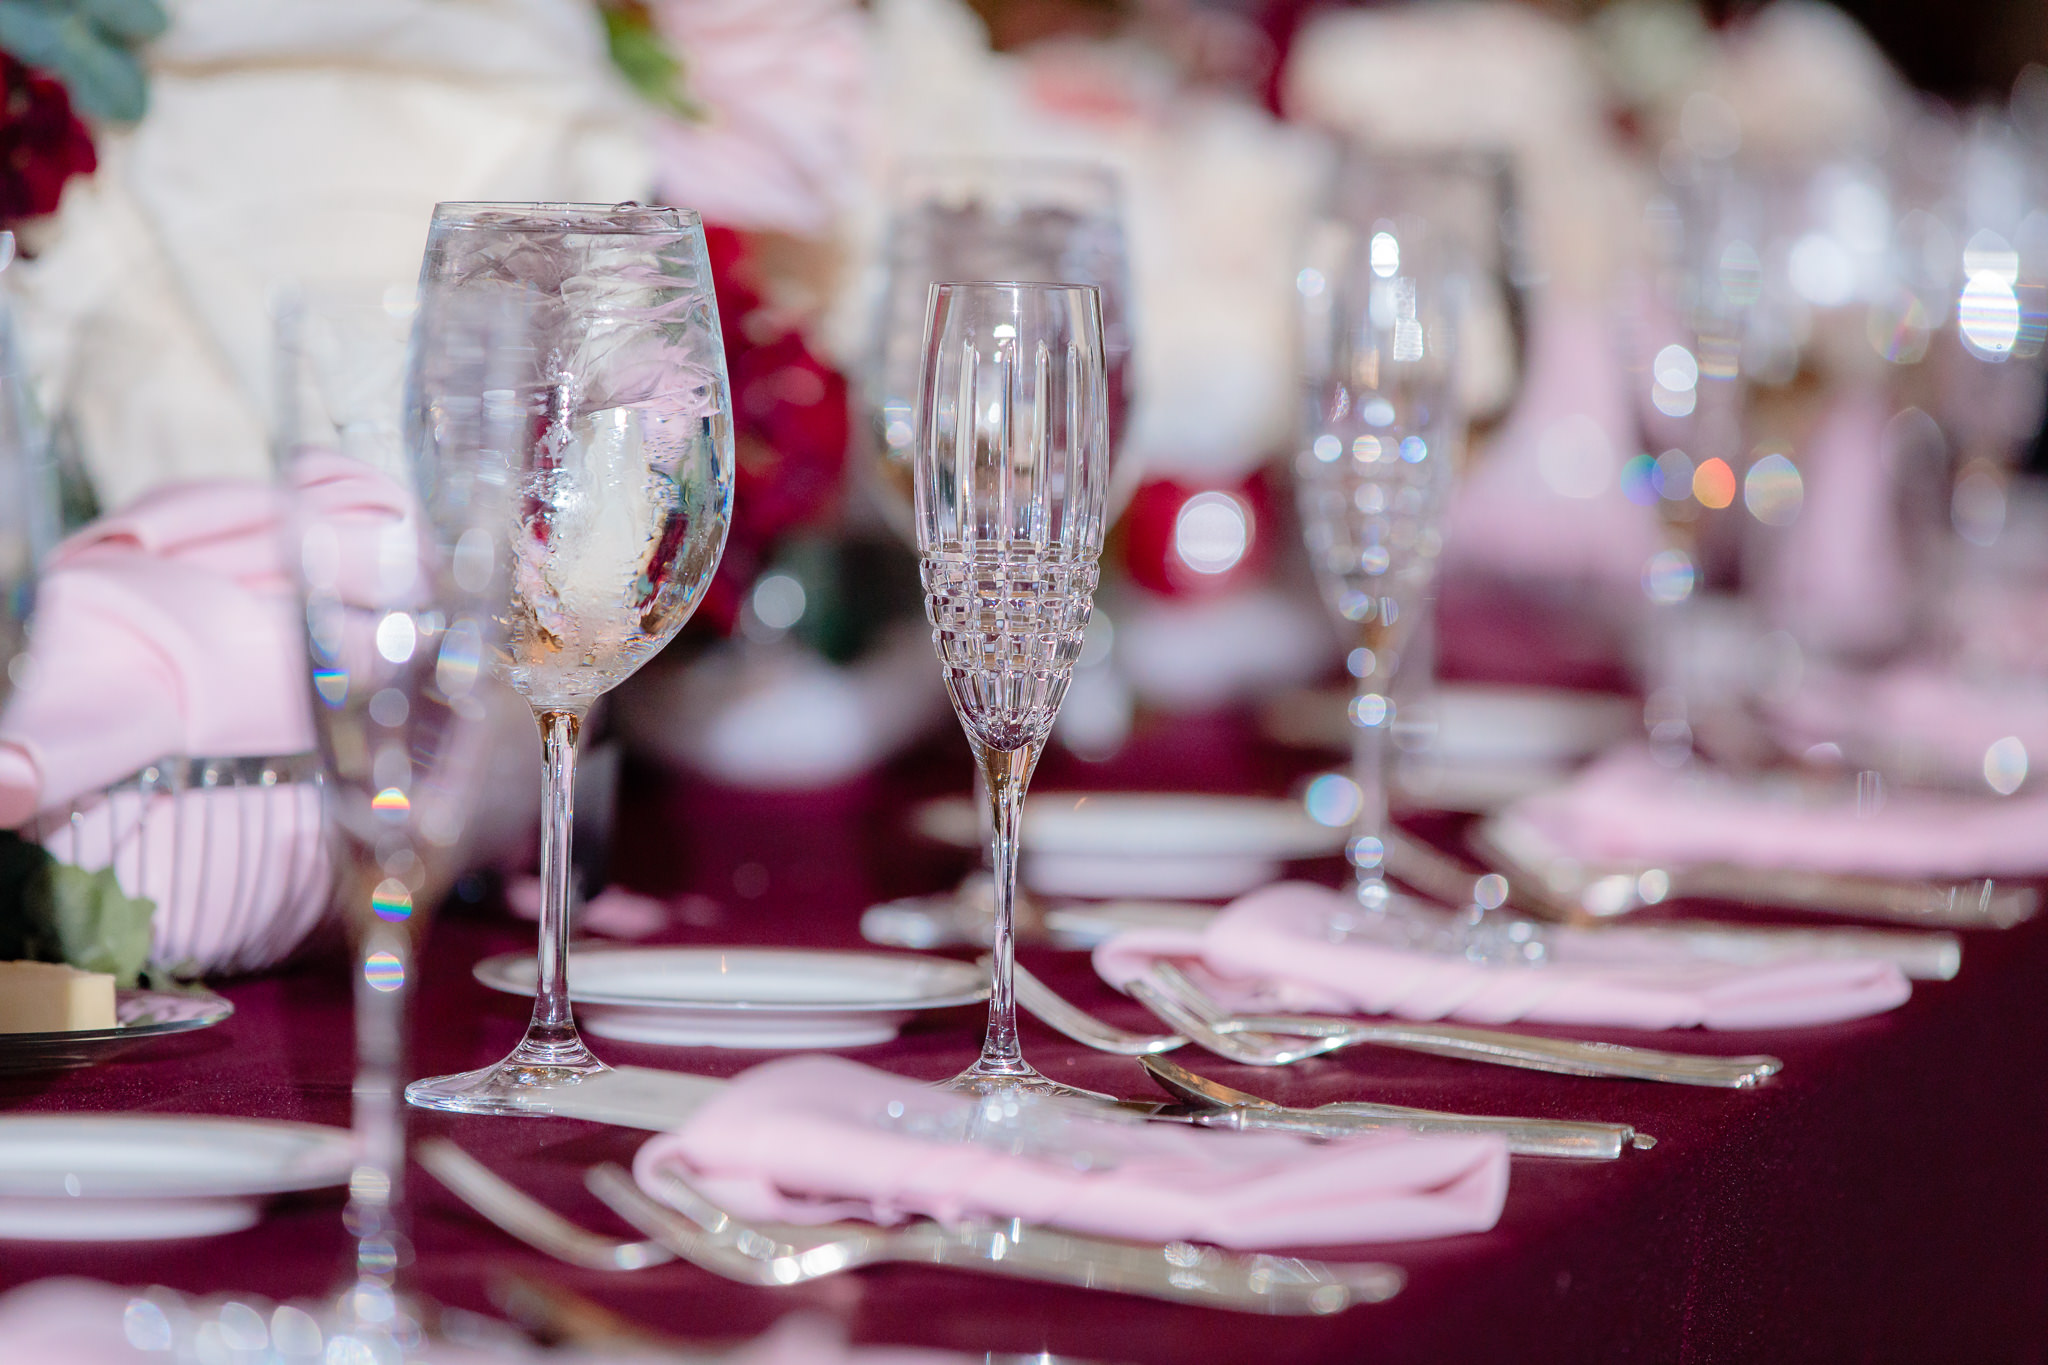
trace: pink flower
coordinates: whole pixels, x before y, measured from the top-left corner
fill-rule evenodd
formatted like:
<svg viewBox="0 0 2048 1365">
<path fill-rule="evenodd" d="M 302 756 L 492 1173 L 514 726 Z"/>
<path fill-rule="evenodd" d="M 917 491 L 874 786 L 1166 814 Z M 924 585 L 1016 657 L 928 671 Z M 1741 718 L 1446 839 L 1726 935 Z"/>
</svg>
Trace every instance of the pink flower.
<svg viewBox="0 0 2048 1365">
<path fill-rule="evenodd" d="M 652 0 L 647 9 L 684 68 L 684 93 L 703 115 L 700 122 L 664 116 L 655 133 L 658 190 L 672 204 L 697 210 L 708 222 L 815 237 L 827 233 L 860 173 L 858 125 L 865 67 L 864 16 L 854 0 Z"/>
</svg>

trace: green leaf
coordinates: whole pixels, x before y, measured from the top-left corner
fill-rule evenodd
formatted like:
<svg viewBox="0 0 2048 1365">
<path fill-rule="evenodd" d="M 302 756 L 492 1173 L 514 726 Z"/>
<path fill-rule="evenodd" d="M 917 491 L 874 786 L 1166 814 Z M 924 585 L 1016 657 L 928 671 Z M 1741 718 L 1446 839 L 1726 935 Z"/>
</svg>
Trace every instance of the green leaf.
<svg viewBox="0 0 2048 1365">
<path fill-rule="evenodd" d="M 153 902 L 129 897 L 123 892 L 111 867 L 92 872 L 56 861 L 50 868 L 51 916 L 63 960 L 83 970 L 113 974 L 119 987 L 132 986 L 148 960 L 152 939 Z"/>
<path fill-rule="evenodd" d="M 146 109 L 146 82 L 142 67 L 133 54 L 109 37 L 80 11 L 59 12 L 33 0 L 0 0 L 0 47 L 28 66 L 46 70 L 64 84 L 75 107 L 83 114 L 104 120 L 133 121 L 141 118 Z"/>
<path fill-rule="evenodd" d="M 153 902 L 124 895 L 111 868 L 91 872 L 56 861 L 38 844 L 7 831 L 0 831 L 0 959 L 63 962 L 81 969 L 115 975 L 119 987 L 133 986 L 146 966 L 152 942 Z"/>
<path fill-rule="evenodd" d="M 635 90 L 650 102 L 679 117 L 694 121 L 704 118 L 703 112 L 685 96 L 683 85 L 684 68 L 643 6 L 632 4 L 606 4 L 601 7 L 611 60 Z"/>
<path fill-rule="evenodd" d="M 113 40 L 132 45 L 149 41 L 161 36 L 168 26 L 168 15 L 158 0 L 73 0 L 74 7 Z"/>
</svg>

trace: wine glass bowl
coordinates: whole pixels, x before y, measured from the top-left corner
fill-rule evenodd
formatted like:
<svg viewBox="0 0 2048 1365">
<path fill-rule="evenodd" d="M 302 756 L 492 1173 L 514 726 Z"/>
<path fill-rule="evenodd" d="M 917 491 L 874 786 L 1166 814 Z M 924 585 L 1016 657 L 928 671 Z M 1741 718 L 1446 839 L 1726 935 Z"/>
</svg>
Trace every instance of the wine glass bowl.
<svg viewBox="0 0 2048 1365">
<path fill-rule="evenodd" d="M 635 205 L 443 204 L 436 209 L 422 271 L 420 328 L 410 389 L 414 423 L 428 458 L 459 470 L 480 447 L 508 489 L 501 522 L 484 545 L 503 544 L 508 572 L 490 664 L 531 705 L 542 733 L 544 755 L 539 972 L 533 1019 L 519 1046 L 496 1067 L 413 1083 L 407 1098 L 422 1107 L 473 1113 L 545 1113 L 547 1092 L 605 1069 L 578 1036 L 567 994 L 567 940 L 574 766 L 579 729 L 591 705 L 665 646 L 694 612 L 718 564 L 731 516 L 734 464 L 730 395 L 705 239 L 694 213 Z"/>
<path fill-rule="evenodd" d="M 1066 1091 L 1029 1068 L 1017 1044 L 1012 980 L 1017 831 L 1025 788 L 1070 683 L 1090 613 L 1103 537 L 1109 442 L 1100 296 L 1091 286 L 1000 282 L 935 284 L 930 291 L 917 415 L 913 493 L 927 611 L 948 691 L 973 750 L 991 816 L 995 909 L 994 958 L 989 1027 L 981 1059 L 953 1082 L 958 1089 Z"/>
</svg>

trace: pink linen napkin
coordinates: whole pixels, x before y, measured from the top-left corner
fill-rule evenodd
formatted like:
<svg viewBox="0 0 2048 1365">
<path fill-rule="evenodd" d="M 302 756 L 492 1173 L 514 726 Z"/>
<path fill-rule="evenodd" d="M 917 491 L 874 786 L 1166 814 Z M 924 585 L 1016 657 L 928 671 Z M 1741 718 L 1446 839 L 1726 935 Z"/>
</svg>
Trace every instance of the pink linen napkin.
<svg viewBox="0 0 2048 1365">
<path fill-rule="evenodd" d="M 312 747 L 300 629 L 292 593 L 279 565 L 275 500 L 268 486 L 222 480 L 164 487 L 65 541 L 53 552 L 40 583 L 27 672 L 0 719 L 0 826 L 15 827 L 34 814 L 108 785 L 167 755 L 283 755 Z"/>
<path fill-rule="evenodd" d="M 1673 959 L 1665 952 L 1638 962 L 1618 957 L 1607 944 L 1576 950 L 1585 931 L 1552 930 L 1555 959 L 1540 966 L 1495 965 L 1385 945 L 1359 938 L 1333 938 L 1331 924 L 1356 908 L 1348 893 L 1296 881 L 1267 887 L 1232 903 L 1202 930 L 1152 928 L 1131 930 L 1099 945 L 1093 955 L 1098 974 L 1120 988 L 1162 957 L 1201 965 L 1201 983 L 1234 1008 L 1383 1014 L 1418 1020 L 1454 1019 L 1478 1025 L 1521 1021 L 1661 1030 L 1697 1026 L 1718 1029 L 1779 1028 L 1832 1022 L 1882 1012 L 1903 1003 L 1910 993 L 1908 981 L 1892 963 L 1851 959 L 1788 960 L 1758 967 Z"/>
<path fill-rule="evenodd" d="M 1930 660 L 1914 660 L 1866 675 L 1813 670 L 1799 689 L 1773 709 L 1772 722 L 1781 741 L 1798 751 L 1826 741 L 1840 745 L 1850 756 L 1871 755 L 1956 781 L 1982 782 L 1996 760 L 1986 762 L 1993 744 L 2018 739 L 2027 758 L 2048 763 L 2048 683 L 2019 675 L 1979 681 Z"/>
<path fill-rule="evenodd" d="M 1714 772 L 1675 772 L 1659 766 L 1644 749 L 1630 747 L 1609 754 L 1563 785 L 1508 806 L 1502 818 L 1522 823 L 1562 855 L 1590 865 L 1671 867 L 1714 863 L 1913 878 L 2036 875 L 2048 870 L 2048 796 L 2024 793 L 2006 798 L 1965 798 L 1920 791 L 1890 791 L 1877 808 L 1860 807 L 1847 787 L 1816 792 L 1792 782 L 1745 779 Z"/>
<path fill-rule="evenodd" d="M 1157 1241 L 1188 1239 L 1237 1248 L 1333 1245 L 1442 1236 L 1489 1229 L 1498 1218 L 1508 1181 L 1506 1145 L 1493 1137 L 1373 1135 L 1322 1144 L 1284 1134 L 1222 1132 L 1096 1116 L 1074 1106 L 1027 1097 L 1011 1111 L 837 1058 L 813 1055 L 771 1061 L 735 1079 L 675 1131 L 644 1144 L 633 1163 L 637 1180 L 658 1198 L 660 1172 L 671 1167 L 716 1202 L 743 1217 L 807 1224 L 854 1217 L 894 1223 L 918 1214 L 942 1220 L 1021 1218 L 1093 1234 Z"/>
</svg>

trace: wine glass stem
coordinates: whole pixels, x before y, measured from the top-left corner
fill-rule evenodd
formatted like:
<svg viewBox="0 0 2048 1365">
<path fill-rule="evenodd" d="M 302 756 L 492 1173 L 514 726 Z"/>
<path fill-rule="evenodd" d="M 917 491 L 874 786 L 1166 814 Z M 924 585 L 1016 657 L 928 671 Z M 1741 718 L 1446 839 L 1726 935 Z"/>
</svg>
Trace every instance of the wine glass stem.
<svg viewBox="0 0 2048 1365">
<path fill-rule="evenodd" d="M 525 1048 L 580 1047 L 568 994 L 566 963 L 570 923 L 575 765 L 581 714 L 566 710 L 549 710 L 536 713 L 543 741 L 544 776 L 540 866 L 542 897 L 538 951 L 538 981 Z"/>
<path fill-rule="evenodd" d="M 1391 650 L 1369 650 L 1374 662 L 1359 679 L 1350 712 L 1353 743 L 1353 778 L 1359 794 L 1359 804 L 1346 854 L 1354 870 L 1355 886 L 1360 906 L 1369 913 L 1385 913 L 1390 897 L 1385 880 L 1385 838 L 1389 815 L 1389 757 L 1394 708 L 1391 691 Z"/>
<path fill-rule="evenodd" d="M 1043 745 L 1038 742 L 1016 750 L 995 750 L 975 741 L 973 747 L 986 792 L 990 818 L 994 905 L 990 1010 L 982 1055 L 969 1074 L 996 1076 L 1030 1075 L 1017 1039 L 1014 988 L 1014 915 L 1018 850 L 1017 838 L 1024 794 Z"/>
</svg>

